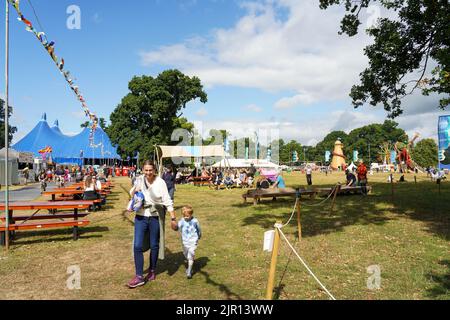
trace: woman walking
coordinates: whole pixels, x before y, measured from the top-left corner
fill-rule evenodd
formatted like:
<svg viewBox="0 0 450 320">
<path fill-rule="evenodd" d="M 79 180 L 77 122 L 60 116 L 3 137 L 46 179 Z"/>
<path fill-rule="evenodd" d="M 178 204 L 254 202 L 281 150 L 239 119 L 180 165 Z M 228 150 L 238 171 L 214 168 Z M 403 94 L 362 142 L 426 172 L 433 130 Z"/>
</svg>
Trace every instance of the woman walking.
<svg viewBox="0 0 450 320">
<path fill-rule="evenodd" d="M 149 281 L 155 280 L 156 274 L 157 257 L 164 258 L 164 225 L 166 208 L 171 217 L 171 225 L 172 229 L 176 228 L 177 224 L 175 213 L 173 207 L 173 203 L 164 180 L 156 175 L 156 168 L 153 162 L 145 161 L 143 170 L 144 175 L 136 179 L 135 184 L 129 193 L 133 197 L 136 192 L 143 192 L 145 199 L 143 209 L 136 213 L 134 229 L 134 250 L 135 276 L 128 284 L 128 288 L 135 288 L 143 285 Z M 149 246 L 150 248 L 150 266 L 148 275 L 144 278 L 144 251 Z M 147 231 L 149 234 L 149 243 L 144 243 L 144 236 Z"/>
</svg>

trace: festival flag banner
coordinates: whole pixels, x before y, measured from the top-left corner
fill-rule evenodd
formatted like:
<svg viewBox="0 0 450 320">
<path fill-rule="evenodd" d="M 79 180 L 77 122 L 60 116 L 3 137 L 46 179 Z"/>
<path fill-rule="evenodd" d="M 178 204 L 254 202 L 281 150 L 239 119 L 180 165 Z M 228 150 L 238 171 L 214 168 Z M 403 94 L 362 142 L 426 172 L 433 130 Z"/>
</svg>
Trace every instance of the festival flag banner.
<svg viewBox="0 0 450 320">
<path fill-rule="evenodd" d="M 98 119 L 95 114 L 90 111 L 87 105 L 85 100 L 80 92 L 78 87 L 74 85 L 74 81 L 69 72 L 64 70 L 65 62 L 63 58 L 59 59 L 55 52 L 55 42 L 51 41 L 49 42 L 45 33 L 43 32 L 39 32 L 34 28 L 32 22 L 25 18 L 20 9 L 20 0 L 8 0 L 16 10 L 18 15 L 18 20 L 23 22 L 26 26 L 26 31 L 33 33 L 39 41 L 43 46 L 50 56 L 55 63 L 58 69 L 68 83 L 71 89 L 76 94 L 77 98 L 81 103 L 83 108 L 86 115 L 90 119 L 91 123 L 90 137 L 89 138 L 92 144 L 95 131 L 98 125 Z"/>
<path fill-rule="evenodd" d="M 353 150 L 353 162 L 355 162 L 355 164 L 358 160 L 359 152 L 355 150 L 354 152 Z"/>
<path fill-rule="evenodd" d="M 330 161 L 331 153 L 330 151 L 326 151 L 325 154 L 325 162 L 329 162 Z"/>
<path fill-rule="evenodd" d="M 392 164 L 396 164 L 396 161 L 397 155 L 396 151 L 391 151 L 390 158 Z"/>
<path fill-rule="evenodd" d="M 448 116 L 443 116 L 439 117 L 438 129 L 439 147 L 439 169 L 450 169 L 450 115 L 446 115 Z"/>
<path fill-rule="evenodd" d="M 273 160 L 271 159 L 272 157 L 272 152 L 271 147 L 270 145 L 267 150 L 267 158 L 265 158 L 269 161 Z"/>
</svg>

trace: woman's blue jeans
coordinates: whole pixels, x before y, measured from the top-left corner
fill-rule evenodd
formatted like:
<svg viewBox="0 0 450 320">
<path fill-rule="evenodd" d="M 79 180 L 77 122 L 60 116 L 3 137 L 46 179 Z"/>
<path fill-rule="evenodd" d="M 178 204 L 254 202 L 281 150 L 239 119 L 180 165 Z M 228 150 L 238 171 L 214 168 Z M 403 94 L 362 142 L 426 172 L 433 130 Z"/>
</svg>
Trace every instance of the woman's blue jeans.
<svg viewBox="0 0 450 320">
<path fill-rule="evenodd" d="M 157 217 L 145 217 L 137 215 L 135 218 L 134 250 L 134 257 L 135 263 L 136 275 L 143 276 L 144 270 L 144 249 L 144 236 L 147 230 L 149 232 L 150 248 L 150 270 L 155 270 L 157 262 L 159 250 L 160 231 L 159 218 Z"/>
</svg>

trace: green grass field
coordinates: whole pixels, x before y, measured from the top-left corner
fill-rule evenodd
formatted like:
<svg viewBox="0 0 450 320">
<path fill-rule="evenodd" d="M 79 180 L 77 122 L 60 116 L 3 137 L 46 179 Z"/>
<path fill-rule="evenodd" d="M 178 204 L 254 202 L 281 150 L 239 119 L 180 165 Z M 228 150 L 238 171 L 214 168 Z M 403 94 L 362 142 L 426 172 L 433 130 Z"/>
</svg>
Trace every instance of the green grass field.
<svg viewBox="0 0 450 320">
<path fill-rule="evenodd" d="M 89 217 L 91 224 L 83 229 L 80 241 L 72 242 L 71 229 L 19 232 L 8 254 L 0 248 L 0 299 L 215 299 L 264 299 L 267 283 L 271 254 L 263 251 L 263 233 L 272 229 L 277 219 L 285 223 L 289 218 L 296 200 L 282 197 L 275 202 L 265 198 L 258 206 L 243 203 L 241 189 L 215 191 L 205 187 L 179 186 L 175 198 L 176 216 L 181 217 L 180 208 L 186 204 L 192 204 L 203 229 L 203 237 L 199 244 L 192 281 L 185 278 L 185 267 L 179 234 L 170 230 L 167 220 L 166 260 L 159 261 L 157 280 L 138 289 L 130 290 L 125 285 L 135 273 L 132 256 L 133 218 L 125 211 L 130 183 L 127 178 L 116 178 L 114 190 L 104 211 L 92 213 Z M 415 185 L 413 175 L 406 175 L 406 183 L 394 185 L 394 198 L 386 174 L 369 176 L 369 184 L 375 187 L 370 196 L 343 196 L 336 199 L 334 212 L 330 214 L 331 200 L 320 206 L 306 206 L 318 203 L 320 199 L 302 201 L 301 219 L 303 239 L 298 241 L 296 216 L 283 230 L 292 244 L 320 280 L 337 299 L 450 299 L 450 183 L 444 182 L 439 193 L 438 186 L 424 176 L 419 176 Z M 282 300 L 329 299 L 325 293 L 307 272 L 283 240 L 277 266 L 274 298 Z M 342 172 L 329 175 L 313 174 L 313 183 L 317 186 L 331 186 L 346 179 Z M 78 265 L 81 271 L 81 290 L 67 289 L 67 267 Z M 366 268 L 376 264 L 381 270 L 381 288 L 373 291 L 367 288 L 368 273 Z M 306 179 L 300 172 L 285 174 L 287 186 L 304 186 Z"/>
</svg>

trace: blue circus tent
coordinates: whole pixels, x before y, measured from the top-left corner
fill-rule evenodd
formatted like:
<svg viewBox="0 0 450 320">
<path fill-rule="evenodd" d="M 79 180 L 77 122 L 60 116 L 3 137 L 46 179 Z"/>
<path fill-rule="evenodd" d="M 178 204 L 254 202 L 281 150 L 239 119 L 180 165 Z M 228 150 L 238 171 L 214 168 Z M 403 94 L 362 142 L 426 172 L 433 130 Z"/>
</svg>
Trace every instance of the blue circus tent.
<svg viewBox="0 0 450 320">
<path fill-rule="evenodd" d="M 52 147 L 52 158 L 55 163 L 73 163 L 82 164 L 83 158 L 90 159 L 120 159 L 107 134 L 99 127 L 95 130 L 93 143 L 91 144 L 89 139 L 90 133 L 90 128 L 85 128 L 80 134 L 73 136 L 69 136 L 62 134 L 57 120 L 54 124 L 51 129 L 46 120 L 45 113 L 42 118 L 33 130 L 21 140 L 13 146 L 14 150 L 21 152 L 32 152 L 35 157 L 40 157 L 39 151 L 49 146 Z"/>
<path fill-rule="evenodd" d="M 51 128 L 54 132 L 62 136 L 64 136 L 64 135 L 60 129 L 59 127 L 59 123 L 57 119 L 54 123 L 54 124 Z"/>
</svg>

